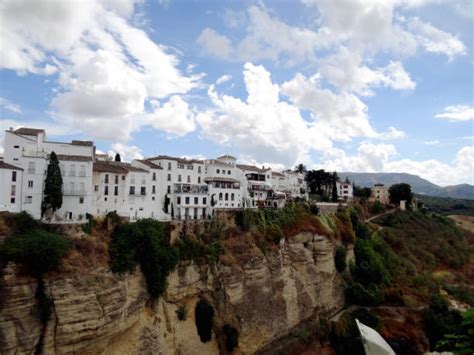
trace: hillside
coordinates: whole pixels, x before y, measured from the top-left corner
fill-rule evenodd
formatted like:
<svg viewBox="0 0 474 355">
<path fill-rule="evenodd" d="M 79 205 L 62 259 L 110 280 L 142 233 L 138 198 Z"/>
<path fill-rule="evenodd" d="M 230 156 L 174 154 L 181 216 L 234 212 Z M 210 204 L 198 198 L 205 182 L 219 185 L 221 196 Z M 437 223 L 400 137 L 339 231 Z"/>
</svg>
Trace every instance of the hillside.
<svg viewBox="0 0 474 355">
<path fill-rule="evenodd" d="M 474 199 L 474 186 L 467 184 L 454 185 L 442 187 L 431 182 L 416 175 L 404 173 L 365 173 L 343 172 L 338 172 L 339 176 L 343 179 L 347 177 L 357 185 L 364 187 L 371 187 L 376 183 L 382 183 L 389 186 L 393 184 L 402 182 L 410 184 L 414 192 L 418 194 L 440 197 L 446 197 L 468 199 Z"/>
</svg>

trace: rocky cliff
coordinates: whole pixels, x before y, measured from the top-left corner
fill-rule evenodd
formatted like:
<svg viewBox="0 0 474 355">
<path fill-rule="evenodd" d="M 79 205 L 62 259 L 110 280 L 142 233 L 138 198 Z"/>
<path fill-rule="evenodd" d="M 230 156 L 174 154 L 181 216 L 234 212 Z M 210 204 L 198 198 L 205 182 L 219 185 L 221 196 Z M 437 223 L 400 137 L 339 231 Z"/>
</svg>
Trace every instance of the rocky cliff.
<svg viewBox="0 0 474 355">
<path fill-rule="evenodd" d="M 311 318 L 325 317 L 338 311 L 343 306 L 343 291 L 340 277 L 334 267 L 334 244 L 329 238 L 312 233 L 304 232 L 282 241 L 279 246 L 263 253 L 249 238 L 244 237 L 226 246 L 228 260 L 212 266 L 198 266 L 189 262 L 182 263 L 169 277 L 166 294 L 155 302 L 149 301 L 144 280 L 138 269 L 133 275 L 115 276 L 105 267 L 81 273 L 58 273 L 45 276 L 46 291 L 53 301 L 53 314 L 46 327 L 42 328 L 35 313 L 35 297 L 36 280 L 19 274 L 11 263 L 3 270 L 0 294 L 0 354 L 34 353 L 42 337 L 46 354 L 76 353 L 87 354 L 210 354 L 222 352 L 221 329 L 224 324 L 230 324 L 239 331 L 239 345 L 235 353 L 255 353 L 288 334 L 295 326 Z M 211 341 L 202 344 L 196 329 L 194 311 L 197 301 L 204 297 L 215 309 L 213 337 Z M 185 311 L 186 319 L 180 321 L 177 310 Z"/>
</svg>

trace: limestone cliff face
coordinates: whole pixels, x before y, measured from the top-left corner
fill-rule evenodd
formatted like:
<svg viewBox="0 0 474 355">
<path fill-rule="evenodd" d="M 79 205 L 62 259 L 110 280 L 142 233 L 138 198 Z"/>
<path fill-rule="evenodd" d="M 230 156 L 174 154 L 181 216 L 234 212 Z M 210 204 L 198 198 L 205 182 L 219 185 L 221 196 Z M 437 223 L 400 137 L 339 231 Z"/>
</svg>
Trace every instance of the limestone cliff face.
<svg viewBox="0 0 474 355">
<path fill-rule="evenodd" d="M 54 312 L 44 332 L 44 351 L 49 354 L 79 353 L 84 354 L 197 354 L 219 354 L 217 335 L 224 324 L 229 323 L 239 330 L 239 345 L 235 353 L 254 353 L 289 333 L 293 327 L 311 317 L 330 315 L 342 307 L 343 299 L 341 280 L 334 267 L 334 245 L 326 237 L 305 233 L 300 233 L 264 255 L 258 248 L 246 246 L 245 251 L 237 249 L 229 251 L 236 262 L 227 264 L 221 263 L 212 267 L 199 267 L 193 264 L 182 264 L 170 276 L 166 294 L 154 303 L 148 301 L 144 280 L 139 271 L 131 275 L 119 277 L 104 269 L 79 275 L 52 275 L 46 278 L 47 291 L 54 303 Z M 17 275 L 14 268 L 10 264 L 3 272 L 3 286 L 0 292 L 1 299 L 0 328 L 0 354 L 34 353 L 42 330 L 35 314 L 35 280 Z M 194 308 L 199 297 L 205 297 L 215 308 L 215 333 L 211 342 L 202 343 L 197 333 L 194 316 Z M 176 312 L 179 308 L 186 309 L 187 316 L 185 320 L 179 320 Z"/>
</svg>

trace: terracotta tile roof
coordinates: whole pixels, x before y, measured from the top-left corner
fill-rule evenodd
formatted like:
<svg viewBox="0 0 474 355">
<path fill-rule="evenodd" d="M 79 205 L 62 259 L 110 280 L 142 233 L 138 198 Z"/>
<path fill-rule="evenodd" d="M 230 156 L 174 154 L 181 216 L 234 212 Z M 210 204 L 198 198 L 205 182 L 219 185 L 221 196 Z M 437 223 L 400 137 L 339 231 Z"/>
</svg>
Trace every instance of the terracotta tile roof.
<svg viewBox="0 0 474 355">
<path fill-rule="evenodd" d="M 137 158 L 137 161 L 145 165 L 146 165 L 151 168 L 156 169 L 163 169 L 162 167 L 148 160 L 138 160 Z"/>
<path fill-rule="evenodd" d="M 88 156 L 73 155 L 57 154 L 58 160 L 63 161 L 91 161 L 93 160 L 92 157 Z M 48 153 L 48 160 L 50 156 Z"/>
<path fill-rule="evenodd" d="M 91 141 L 72 140 L 71 145 L 86 146 L 93 146 L 93 142 Z"/>
<path fill-rule="evenodd" d="M 22 127 L 20 128 L 15 130 L 14 133 L 22 135 L 29 135 L 36 136 L 40 133 L 44 133 L 45 131 L 42 129 L 38 129 Z"/>
<path fill-rule="evenodd" d="M 4 169 L 17 170 L 23 170 L 22 168 L 6 163 L 0 160 L 0 169 Z"/>
<path fill-rule="evenodd" d="M 204 162 L 203 160 L 191 159 L 180 158 L 163 155 L 160 155 L 158 156 L 145 159 L 149 161 L 156 160 L 172 160 L 182 164 L 190 164 L 195 163 L 200 164 L 204 164 Z"/>
<path fill-rule="evenodd" d="M 119 174 L 126 174 L 129 172 L 136 172 L 149 173 L 146 170 L 134 167 L 130 163 L 126 163 L 111 161 L 95 161 L 93 165 L 93 172 L 107 172 Z"/>
<path fill-rule="evenodd" d="M 264 173 L 269 170 L 270 170 L 269 168 L 267 169 L 258 168 L 258 167 L 250 165 L 239 164 L 235 165 L 242 170 L 255 171 L 255 172 Z"/>
</svg>

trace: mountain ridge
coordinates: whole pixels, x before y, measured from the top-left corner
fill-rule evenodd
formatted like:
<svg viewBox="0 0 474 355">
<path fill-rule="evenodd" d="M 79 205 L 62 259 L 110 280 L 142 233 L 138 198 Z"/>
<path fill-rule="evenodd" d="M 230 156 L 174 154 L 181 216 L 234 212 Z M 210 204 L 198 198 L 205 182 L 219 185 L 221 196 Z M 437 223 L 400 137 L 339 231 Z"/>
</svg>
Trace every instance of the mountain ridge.
<svg viewBox="0 0 474 355">
<path fill-rule="evenodd" d="M 416 175 L 405 173 L 368 173 L 346 172 L 338 172 L 339 177 L 342 179 L 348 178 L 358 186 L 367 187 L 371 187 L 376 183 L 382 183 L 388 186 L 393 184 L 405 182 L 411 185 L 414 193 L 439 197 L 446 197 L 468 199 L 474 200 L 474 186 L 469 184 L 459 184 L 446 186 L 442 187 Z"/>
</svg>

